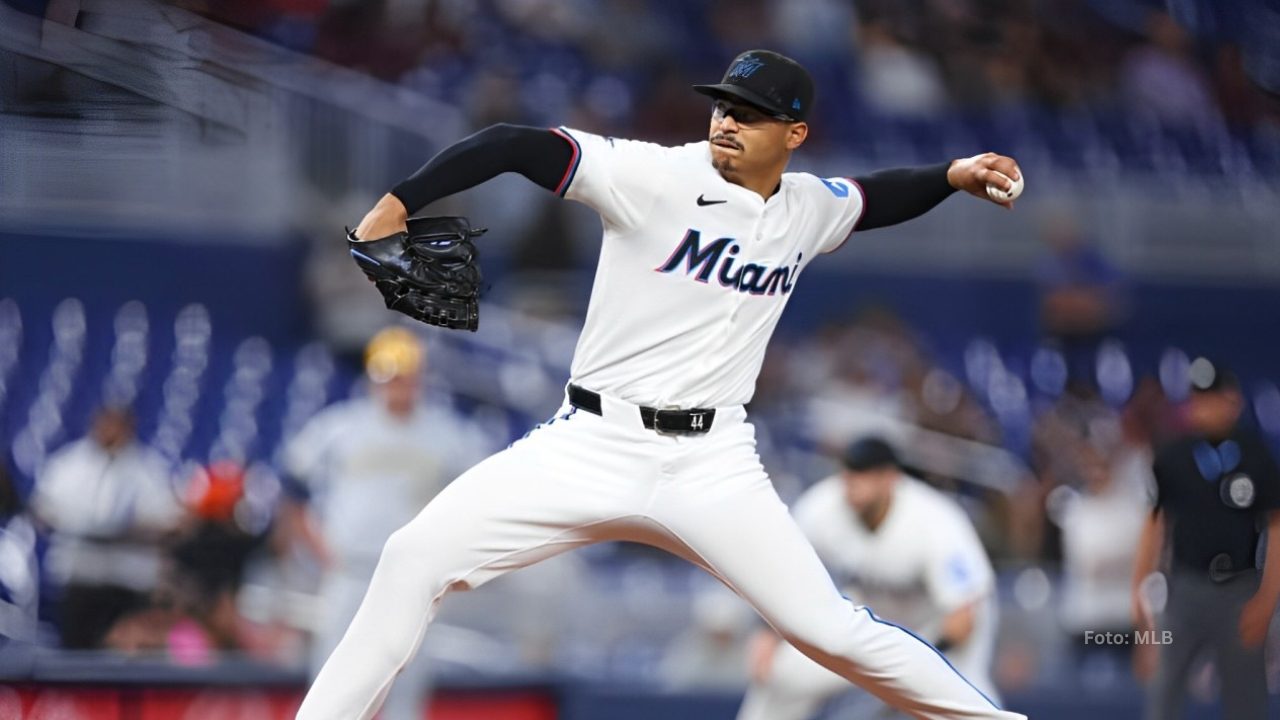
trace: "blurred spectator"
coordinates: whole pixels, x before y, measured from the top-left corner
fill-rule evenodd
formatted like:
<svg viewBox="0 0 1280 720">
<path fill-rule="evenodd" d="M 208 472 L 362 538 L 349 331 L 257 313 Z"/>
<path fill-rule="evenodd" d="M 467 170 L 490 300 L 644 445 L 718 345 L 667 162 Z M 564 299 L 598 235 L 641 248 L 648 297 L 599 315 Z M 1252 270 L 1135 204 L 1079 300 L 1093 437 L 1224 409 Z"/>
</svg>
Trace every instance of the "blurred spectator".
<svg viewBox="0 0 1280 720">
<path fill-rule="evenodd" d="M 1167 397 L 1159 380 L 1151 375 L 1140 379 L 1121 416 L 1123 447 L 1113 464 L 1132 487 L 1143 486 L 1150 497 L 1154 494 L 1155 489 L 1151 466 L 1155 448 L 1162 447 L 1174 439 L 1180 425 L 1174 408 Z"/>
<path fill-rule="evenodd" d="M 1226 111 L 1240 130 L 1270 122 L 1248 75 L 1269 88 L 1266 26 L 1273 14 L 1260 8 L 1216 10 L 1203 3 L 1185 12 L 1211 40 L 1242 42 L 1249 63 L 1226 59 L 1214 65 L 1192 52 L 1186 33 L 1163 11 L 1150 15 L 1146 43 L 1135 39 L 1126 4 L 1117 9 L 1087 0 L 902 2 L 863 0 L 853 5 L 832 0 L 755 0 L 744 2 L 665 3 L 625 0 L 597 3 L 530 0 L 476 3 L 447 0 L 390 2 L 307 0 L 273 3 L 166 0 L 291 48 L 395 82 L 467 110 L 475 128 L 503 120 L 540 124 L 567 123 L 593 131 L 592 117 L 608 115 L 608 127 L 662 141 L 669 134 L 644 129 L 643 125 L 663 125 L 661 117 L 645 108 L 669 106 L 655 101 L 706 76 L 708 60 L 719 61 L 751 47 L 777 46 L 837 77 L 855 77 L 854 98 L 888 114 L 926 119 L 951 106 L 1014 117 L 1041 104 L 1114 114 L 1117 102 L 1172 126 L 1212 127 Z M 841 119 L 850 109 L 843 89 L 818 100 L 821 111 Z M 841 144 L 842 133 L 815 133 L 809 144 Z M 1259 24 L 1245 29 L 1244 38 L 1221 31 L 1238 24 Z M 650 116 L 628 127 L 630 106 Z M 664 124 L 678 127 L 687 113 L 680 109 Z M 37 14 L 45 4 L 37 0 L 18 4 Z M 626 28 L 626 32 L 596 32 L 599 27 Z"/>
<path fill-rule="evenodd" d="M 706 18 L 711 34 L 707 39 L 716 44 L 719 57 L 732 57 L 748 49 L 764 47 L 770 44 L 771 36 L 769 23 L 770 3 L 766 0 L 711 0 L 706 6 Z"/>
<path fill-rule="evenodd" d="M 669 61 L 659 66 L 659 71 L 645 101 L 636 108 L 635 133 L 658 142 L 669 142 L 679 144 L 687 142 L 691 131 L 710 121 L 710 106 L 699 96 L 689 93 L 688 75 L 686 70 Z"/>
<path fill-rule="evenodd" d="M 1119 644 L 1106 645 L 1090 642 L 1094 633 L 1121 633 L 1128 637 L 1132 628 L 1129 599 L 1130 581 L 1136 548 L 1148 506 L 1145 484 L 1132 485 L 1130 477 L 1122 476 L 1099 455 L 1091 453 L 1084 465 L 1084 486 L 1078 489 L 1061 486 L 1049 495 L 1050 514 L 1060 528 L 1063 562 L 1060 612 L 1062 625 L 1073 638 L 1086 682 L 1111 682 L 1127 674 L 1127 663 L 1108 661 L 1105 656 L 1127 657 L 1131 646 Z"/>
<path fill-rule="evenodd" d="M 387 538 L 410 519 L 463 468 L 459 466 L 473 456 L 466 438 L 460 436 L 452 419 L 429 411 L 420 398 L 421 378 L 427 357 L 421 342 L 409 329 L 389 328 L 378 333 L 366 348 L 365 367 L 371 390 L 368 396 L 334 405 L 320 412 L 287 443 L 282 460 L 294 498 L 282 506 L 282 531 L 311 550 L 325 568 L 320 594 L 321 607 L 313 645 L 312 672 L 317 673 L 342 636 L 359 607 Z M 421 654 L 395 686 L 383 712 L 388 719 L 422 718 L 422 698 L 430 685 Z"/>
<path fill-rule="evenodd" d="M 476 73 L 469 85 L 461 103 L 475 126 L 482 127 L 501 122 L 518 122 L 525 119 L 520 102 L 520 85 L 517 78 L 508 69 L 483 69 Z"/>
<path fill-rule="evenodd" d="M 698 689 L 739 691 L 747 684 L 747 664 L 745 659 L 748 639 L 755 616 L 749 606 L 733 593 L 720 586 L 694 595 L 692 625 L 674 641 L 663 659 L 660 671 L 664 684 L 671 689 L 686 690 Z"/>
<path fill-rule="evenodd" d="M 410 27 L 404 32 L 391 29 L 385 3 L 363 2 L 339 2 L 334 4 L 319 20 L 319 25 L 315 28 L 314 51 L 319 56 L 363 71 L 375 77 L 386 80 L 395 80 L 415 65 L 415 48 L 409 47 L 419 28 Z M 301 29 L 288 20 L 302 19 L 284 16 L 272 26 L 277 31 L 284 30 L 293 35 L 301 35 Z"/>
<path fill-rule="evenodd" d="M 830 325 L 820 332 L 815 351 L 803 360 L 804 383 L 810 397 L 810 412 L 821 447 L 836 453 L 849 437 L 874 433 L 892 436 L 902 433 L 905 424 L 913 421 L 913 405 L 903 388 L 904 375 L 923 362 L 915 339 L 908 328 L 892 311 L 881 306 L 861 310 L 853 322 L 843 325 Z"/>
<path fill-rule="evenodd" d="M 35 639 L 37 619 L 38 584 L 38 570 L 36 564 L 36 532 L 26 515 L 21 498 L 4 461 L 0 458 L 0 648 L 8 638 L 30 642 Z"/>
<path fill-rule="evenodd" d="M 920 481 L 905 474 L 894 449 L 880 437 L 870 436 L 853 441 L 843 453 L 841 473 L 818 482 L 793 505 L 796 521 L 847 597 L 937 646 L 957 671 L 984 694 L 995 696 L 990 674 L 997 621 L 994 570 L 967 515 L 954 501 Z M 751 661 L 752 685 L 739 711 L 738 720 L 808 720 L 831 698 L 850 689 L 847 682 L 767 632 L 755 642 Z"/>
<path fill-rule="evenodd" d="M 782 45 L 782 53 L 801 59 L 809 56 L 828 57 L 839 54 L 848 43 L 848 32 L 854 22 L 854 9 L 851 4 L 836 0 L 789 0 L 785 2 L 774 2 L 770 24 L 775 36 Z"/>
<path fill-rule="evenodd" d="M 1084 235 L 1075 216 L 1063 210 L 1054 210 L 1046 217 L 1043 238 L 1048 251 L 1038 267 L 1037 278 L 1040 288 L 1040 316 L 1042 332 L 1061 351 L 1066 362 L 1069 382 L 1081 382 L 1093 387 L 1097 352 L 1102 340 L 1118 329 L 1126 311 L 1120 273 Z"/>
<path fill-rule="evenodd" d="M 1112 89 L 1117 63 L 1131 40 L 1105 23 L 1095 12 L 1082 11 L 1078 0 L 1043 0 L 1035 6 L 1040 13 L 1033 21 L 1038 32 L 1026 63 L 1032 73 L 1033 97 L 1053 107 L 1072 109 L 1115 104 Z"/>
<path fill-rule="evenodd" d="M 1151 591 L 1150 577 L 1167 551 L 1167 600 L 1158 616 L 1159 629 L 1170 634 L 1157 645 L 1139 643 L 1140 672 L 1149 672 L 1149 653 L 1158 652 L 1155 676 L 1150 688 L 1145 717 L 1156 720 L 1182 717 L 1189 679 L 1198 656 L 1205 650 L 1215 659 L 1225 717 L 1242 720 L 1267 717 L 1267 697 L 1263 645 L 1280 596 L 1280 564 L 1274 557 L 1262 562 L 1264 528 L 1267 547 L 1280 547 L 1280 471 L 1263 438 L 1240 425 L 1244 401 L 1235 375 L 1200 357 L 1189 368 L 1192 391 L 1185 408 L 1190 433 L 1160 450 L 1153 465 L 1156 484 L 1155 506 L 1143 528 L 1132 579 L 1132 614 L 1140 629 L 1155 630 L 1160 602 Z"/>
<path fill-rule="evenodd" d="M 993 445 L 1000 441 L 999 427 L 977 401 L 972 392 L 962 385 L 958 379 L 941 367 L 922 365 L 914 370 L 906 369 L 906 390 L 912 400 L 913 414 L 919 427 L 951 436 Z"/>
<path fill-rule="evenodd" d="M 670 59 L 667 49 L 672 41 L 673 29 L 669 18 L 665 17 L 648 0 L 596 0 L 577 8 L 579 15 L 590 19 L 577 31 L 594 63 L 606 71 L 624 73 Z M 594 32 L 592 28 L 627 28 L 625 33 Z M 557 2 L 552 5 L 563 6 L 569 3 Z"/>
<path fill-rule="evenodd" d="M 176 529 L 182 511 L 169 480 L 168 466 L 160 455 L 136 440 L 132 412 L 125 408 L 105 407 L 94 418 L 90 434 L 51 455 L 36 482 L 32 499 L 32 512 L 51 533 L 47 565 L 49 573 L 61 589 L 59 621 L 63 646 L 80 649 L 99 647 L 114 624 L 124 616 L 147 606 L 160 574 L 164 540 Z"/>
<path fill-rule="evenodd" d="M 1093 385 L 1082 380 L 1071 384 L 1055 402 L 1035 418 L 1032 429 L 1032 468 L 1036 475 L 1036 484 L 1022 487 L 1014 499 L 1015 511 L 1012 543 L 1018 555 L 1026 559 L 1059 559 L 1061 555 L 1060 537 L 1055 533 L 1056 527 L 1047 523 L 1051 496 L 1061 487 L 1078 493 L 1097 481 L 1097 472 L 1107 473 L 1107 459 L 1120 443 L 1121 425 L 1118 413 L 1105 403 Z"/>
<path fill-rule="evenodd" d="M 1158 382 L 1149 377 L 1142 382 L 1120 418 L 1120 435 L 1115 439 L 1110 429 L 1094 433 L 1103 437 L 1094 439 L 1104 452 L 1092 452 L 1093 445 L 1062 455 L 1077 457 L 1083 486 L 1061 485 L 1050 491 L 1047 501 L 1049 514 L 1061 530 L 1062 570 L 1062 592 L 1059 609 L 1062 626 L 1071 636 L 1080 672 L 1085 684 L 1109 684 L 1125 676 L 1132 645 L 1090 642 L 1093 633 L 1119 633 L 1128 636 L 1134 628 L 1129 597 L 1133 564 L 1155 481 L 1151 471 L 1153 437 L 1164 437 L 1159 423 L 1167 421 L 1168 406 Z M 1102 427 L 1110 427 L 1112 421 L 1102 414 L 1096 421 Z"/>
<path fill-rule="evenodd" d="M 1166 125 L 1204 129 L 1212 126 L 1219 116 L 1205 71 L 1191 53 L 1187 35 L 1167 13 L 1156 11 L 1148 18 L 1147 31 L 1150 43 L 1133 49 L 1125 58 L 1120 69 L 1119 83 L 1123 95 L 1134 109 L 1149 113 Z"/>
<path fill-rule="evenodd" d="M 215 651 L 252 649 L 254 641 L 235 605 L 250 554 L 263 543 L 266 528 L 247 521 L 243 500 L 245 492 L 245 470 L 238 462 L 223 460 L 199 469 L 189 483 L 187 493 L 188 516 L 173 546 L 175 603 L 187 617 L 169 631 L 169 650 L 176 660 L 189 664 L 206 663 Z"/>
<path fill-rule="evenodd" d="M 858 44 L 860 56 L 859 84 L 868 102 L 874 109 L 892 115 L 901 116 L 926 117 L 935 114 L 945 107 L 947 100 L 946 90 L 936 64 L 932 58 L 898 42 L 883 23 L 874 22 L 864 24 L 859 31 Z"/>
<path fill-rule="evenodd" d="M 1213 67 L 1215 94 L 1219 99 L 1224 119 L 1232 129 L 1239 130 L 1266 123 L 1268 104 L 1274 104 L 1274 98 L 1269 98 L 1251 79 L 1245 72 L 1242 54 L 1239 48 L 1234 46 L 1226 46 L 1218 49 Z"/>
<path fill-rule="evenodd" d="M 128 654 L 165 653 L 172 662 L 182 665 L 208 665 L 219 659 L 218 652 L 242 649 L 235 600 L 247 553 L 258 540 L 235 526 L 235 509 L 243 493 L 243 472 L 236 462 L 221 461 L 195 471 L 184 492 L 185 515 L 168 545 L 167 561 L 153 604 L 124 616 L 109 630 L 103 645 Z"/>
</svg>

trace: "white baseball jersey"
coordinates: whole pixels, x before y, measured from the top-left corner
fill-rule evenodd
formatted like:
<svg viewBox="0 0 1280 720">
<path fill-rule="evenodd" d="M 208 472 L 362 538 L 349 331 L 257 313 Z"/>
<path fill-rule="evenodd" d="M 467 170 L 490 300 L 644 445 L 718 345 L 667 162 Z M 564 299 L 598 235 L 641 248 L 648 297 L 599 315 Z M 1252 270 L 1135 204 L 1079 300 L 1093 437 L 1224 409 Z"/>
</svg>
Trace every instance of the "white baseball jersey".
<svg viewBox="0 0 1280 720">
<path fill-rule="evenodd" d="M 968 517 L 951 499 L 921 481 L 905 476 L 898 480 L 887 515 L 876 530 L 868 530 L 847 502 L 841 476 L 832 476 L 817 483 L 799 498 L 792 509 L 797 521 L 836 580 L 853 601 L 870 606 L 879 616 L 903 624 L 929 639 L 936 641 L 942 618 L 960 607 L 990 597 L 994 590 L 994 570 Z M 974 639 L 994 631 L 989 613 L 979 612 Z"/>
<path fill-rule="evenodd" d="M 724 180 L 712 166 L 708 141 L 669 148 L 562 128 L 556 131 L 572 143 L 575 155 L 557 193 L 596 209 L 603 221 L 603 241 L 590 302 L 570 373 L 576 384 L 638 404 L 659 407 L 718 407 L 744 404 L 751 399 L 768 341 L 801 272 L 814 258 L 839 246 L 853 231 L 865 207 L 860 187 L 847 178 L 822 179 L 807 173 L 784 173 L 779 190 L 766 200 L 757 193 Z"/>
<path fill-rule="evenodd" d="M 374 563 L 389 535 L 409 520 L 466 465 L 458 465 L 477 455 L 475 443 L 462 432 L 456 418 L 444 412 L 418 407 L 404 420 L 394 417 L 371 397 L 332 404 L 313 417 L 285 447 L 284 468 L 311 491 L 323 534 L 335 554 L 348 562 Z"/>
</svg>

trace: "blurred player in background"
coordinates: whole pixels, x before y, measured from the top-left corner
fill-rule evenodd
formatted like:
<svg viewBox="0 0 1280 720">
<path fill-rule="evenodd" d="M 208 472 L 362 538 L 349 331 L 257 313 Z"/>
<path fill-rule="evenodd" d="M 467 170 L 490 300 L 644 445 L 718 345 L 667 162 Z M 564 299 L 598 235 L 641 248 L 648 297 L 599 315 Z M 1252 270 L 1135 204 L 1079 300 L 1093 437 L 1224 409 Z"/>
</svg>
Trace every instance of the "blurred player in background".
<svg viewBox="0 0 1280 720">
<path fill-rule="evenodd" d="M 365 349 L 365 370 L 370 386 L 367 396 L 333 405 L 319 413 L 288 442 L 283 457 L 292 497 L 283 510 L 289 534 L 309 548 L 324 566 L 313 655 L 313 674 L 337 644 L 359 606 L 388 536 L 411 519 L 460 470 L 452 464 L 468 453 L 457 442 L 451 425 L 428 411 L 421 399 L 421 379 L 426 360 L 425 347 L 411 331 L 394 327 L 378 332 Z M 429 689 L 429 677 L 424 657 L 406 668 L 384 708 L 383 718 L 394 720 L 423 718 L 422 704 Z"/>
<path fill-rule="evenodd" d="M 147 608 L 160 577 L 164 539 L 176 530 L 183 510 L 170 481 L 168 464 L 159 454 L 136 439 L 133 413 L 124 407 L 105 407 L 95 415 L 89 436 L 70 443 L 52 455 L 37 478 L 30 505 L 36 517 L 51 533 L 47 562 L 53 581 L 61 586 L 60 621 L 62 646 L 82 650 L 102 646 L 114 624 L 130 614 Z"/>
<path fill-rule="evenodd" d="M 993 568 L 967 515 L 954 501 L 922 482 L 905 474 L 893 448 L 879 437 L 867 436 L 852 443 L 844 453 L 842 473 L 818 482 L 796 501 L 793 515 L 848 598 L 873 610 L 878 616 L 902 626 L 935 645 L 964 677 L 991 698 L 996 694 L 989 675 L 997 621 Z M 850 688 L 845 680 L 811 660 L 769 631 L 758 636 L 751 658 L 752 684 L 740 709 L 737 720 L 805 720 L 815 715 L 824 703 Z M 877 713 L 887 710 L 875 702 Z"/>
<path fill-rule="evenodd" d="M 1159 635 L 1135 639 L 1140 676 L 1150 673 L 1150 654 L 1159 653 L 1145 713 L 1147 720 L 1175 720 L 1183 717 L 1188 681 L 1196 661 L 1207 652 L 1216 659 L 1224 716 L 1229 720 L 1260 720 L 1268 715 L 1263 645 L 1280 596 L 1280 561 L 1262 563 L 1263 547 L 1280 547 L 1280 472 L 1262 436 L 1239 425 L 1244 402 L 1236 376 L 1200 357 L 1189 367 L 1192 392 L 1185 409 L 1191 432 L 1162 449 L 1155 458 L 1156 499 L 1140 540 L 1133 576 L 1133 613 L 1136 626 L 1143 631 L 1161 630 Z M 1167 603 L 1157 619 L 1149 591 L 1149 578 L 1164 557 L 1169 557 Z"/>
</svg>

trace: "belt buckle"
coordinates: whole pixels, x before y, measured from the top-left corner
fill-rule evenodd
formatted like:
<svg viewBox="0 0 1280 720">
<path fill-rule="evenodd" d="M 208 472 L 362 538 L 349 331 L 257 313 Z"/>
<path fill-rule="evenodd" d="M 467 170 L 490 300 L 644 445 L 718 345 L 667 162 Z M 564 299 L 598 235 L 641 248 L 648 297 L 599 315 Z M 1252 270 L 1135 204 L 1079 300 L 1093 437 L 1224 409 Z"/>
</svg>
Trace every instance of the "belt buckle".
<svg viewBox="0 0 1280 720">
<path fill-rule="evenodd" d="M 677 406 L 669 405 L 654 409 L 653 426 L 653 431 L 660 435 L 671 437 L 677 437 L 687 435 L 685 431 L 678 429 L 672 429 L 663 426 L 662 420 L 667 413 L 680 410 Z"/>
</svg>

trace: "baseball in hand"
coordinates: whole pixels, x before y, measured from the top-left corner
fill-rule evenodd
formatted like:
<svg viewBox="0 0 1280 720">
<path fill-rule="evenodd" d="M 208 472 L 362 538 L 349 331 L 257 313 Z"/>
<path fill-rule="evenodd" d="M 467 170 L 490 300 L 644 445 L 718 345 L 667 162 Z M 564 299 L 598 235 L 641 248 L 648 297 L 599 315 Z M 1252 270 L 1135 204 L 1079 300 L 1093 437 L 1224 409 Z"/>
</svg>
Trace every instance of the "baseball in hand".
<svg viewBox="0 0 1280 720">
<path fill-rule="evenodd" d="M 1019 168 L 1019 177 L 1015 180 L 1011 180 L 1012 184 L 1012 188 L 1007 191 L 1001 189 L 995 185 L 988 183 L 986 186 L 986 192 L 991 199 L 998 202 L 1005 202 L 1017 199 L 1021 194 L 1024 187 L 1024 176 Z M 992 172 L 1008 179 L 1008 176 L 1002 174 L 992 169 Z"/>
</svg>

